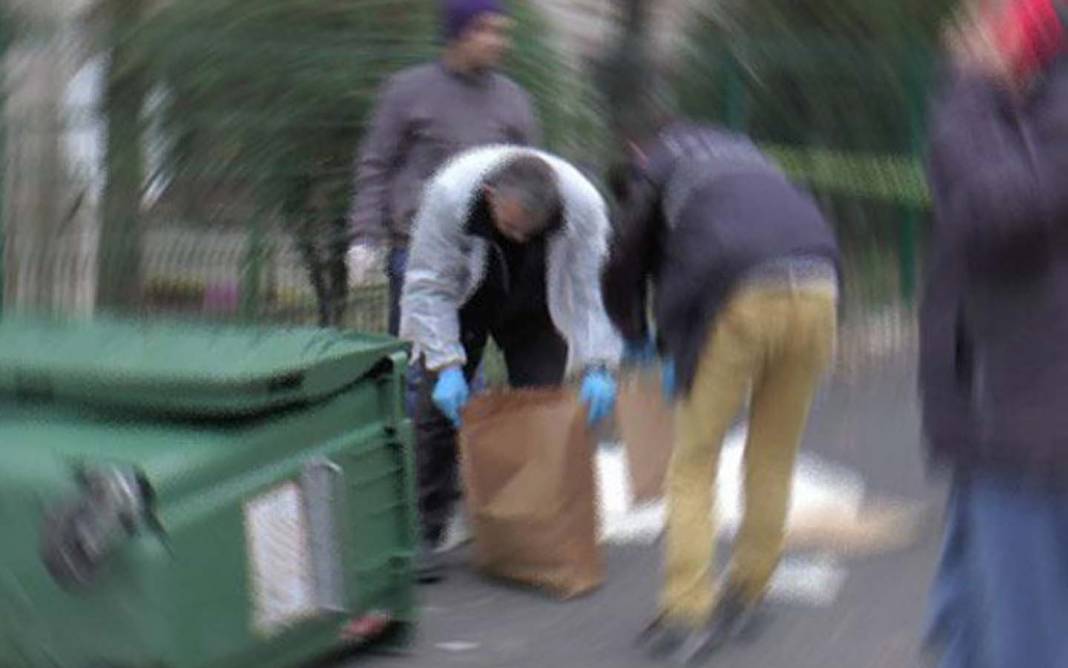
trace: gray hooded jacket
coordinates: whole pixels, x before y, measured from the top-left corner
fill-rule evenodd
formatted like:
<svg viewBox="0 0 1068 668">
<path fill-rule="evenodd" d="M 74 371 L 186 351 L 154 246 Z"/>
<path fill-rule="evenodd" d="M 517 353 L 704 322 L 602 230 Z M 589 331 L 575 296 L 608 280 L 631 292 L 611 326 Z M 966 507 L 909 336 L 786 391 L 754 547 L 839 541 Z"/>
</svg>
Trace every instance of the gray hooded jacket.
<svg viewBox="0 0 1068 668">
<path fill-rule="evenodd" d="M 489 250 L 487 241 L 466 233 L 466 226 L 478 194 L 487 176 L 510 159 L 529 154 L 541 158 L 556 171 L 563 207 L 564 227 L 548 240 L 546 285 L 548 307 L 555 326 L 569 345 L 567 372 L 573 374 L 592 364 L 616 365 L 622 353 L 622 341 L 606 315 L 600 291 L 600 273 L 607 254 L 607 240 L 610 231 L 606 204 L 594 186 L 575 167 L 556 157 L 530 148 L 494 146 L 471 150 L 454 158 L 428 183 L 414 226 L 402 303 L 401 337 L 414 343 L 413 359 L 422 358 L 428 369 L 437 370 L 468 362 L 460 336 L 459 310 L 475 294 L 485 278 Z"/>
</svg>

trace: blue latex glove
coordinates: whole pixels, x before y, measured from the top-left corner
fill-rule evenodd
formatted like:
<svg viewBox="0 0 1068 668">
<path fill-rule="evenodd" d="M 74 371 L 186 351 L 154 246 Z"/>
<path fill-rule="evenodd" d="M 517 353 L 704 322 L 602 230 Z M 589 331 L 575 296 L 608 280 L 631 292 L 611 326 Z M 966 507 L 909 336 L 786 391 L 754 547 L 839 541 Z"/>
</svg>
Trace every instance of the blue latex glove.
<svg viewBox="0 0 1068 668">
<path fill-rule="evenodd" d="M 623 362 L 625 366 L 641 367 L 652 365 L 655 361 L 657 357 L 657 350 L 655 341 L 651 338 L 644 340 L 627 341 L 624 345 L 623 358 Z"/>
<path fill-rule="evenodd" d="M 615 380 L 605 369 L 595 369 L 587 372 L 582 384 L 580 396 L 581 401 L 587 406 L 588 418 L 588 423 L 592 426 L 597 424 L 612 414 L 616 398 L 617 388 Z"/>
<path fill-rule="evenodd" d="M 673 360 L 665 358 L 662 362 L 661 375 L 662 390 L 665 399 L 668 403 L 672 403 L 677 397 L 678 392 L 676 376 L 676 367 Z"/>
<path fill-rule="evenodd" d="M 432 395 L 433 402 L 458 429 L 462 425 L 461 412 L 468 401 L 470 396 L 469 387 L 462 371 L 459 367 L 451 367 L 440 373 Z"/>
</svg>

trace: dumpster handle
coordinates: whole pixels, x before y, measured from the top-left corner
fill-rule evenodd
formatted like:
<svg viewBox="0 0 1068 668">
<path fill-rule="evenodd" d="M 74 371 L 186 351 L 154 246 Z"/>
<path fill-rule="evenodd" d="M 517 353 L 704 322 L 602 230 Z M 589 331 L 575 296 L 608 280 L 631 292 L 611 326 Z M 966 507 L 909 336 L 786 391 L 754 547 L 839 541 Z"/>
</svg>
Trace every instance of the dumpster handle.
<svg viewBox="0 0 1068 668">
<path fill-rule="evenodd" d="M 296 372 L 277 377 L 272 379 L 268 383 L 268 392 L 273 394 L 283 392 L 290 392 L 299 390 L 302 386 L 306 377 L 303 372 Z"/>
<path fill-rule="evenodd" d="M 320 609 L 329 612 L 348 612 L 344 596 L 343 548 L 340 538 L 343 524 L 344 500 L 344 469 L 330 458 L 320 457 L 311 460 L 305 465 L 300 484 L 305 496 L 305 510 L 311 542 L 312 557 L 317 604 Z"/>
<path fill-rule="evenodd" d="M 67 589 L 89 585 L 93 581 L 102 563 L 117 550 L 125 540 L 137 533 L 144 525 L 160 529 L 152 514 L 152 492 L 141 472 L 123 467 L 112 466 L 97 469 L 77 471 L 77 476 L 82 491 L 78 497 L 63 504 L 47 514 L 42 532 L 41 556 L 49 572 L 60 585 Z"/>
<path fill-rule="evenodd" d="M 388 434 L 392 434 L 397 431 L 405 417 L 404 407 L 405 375 L 403 371 L 407 357 L 406 353 L 395 353 L 384 359 L 373 369 L 372 374 L 380 384 L 391 384 L 388 389 L 392 389 L 385 398 L 385 411 L 387 418 L 385 429 Z"/>
</svg>

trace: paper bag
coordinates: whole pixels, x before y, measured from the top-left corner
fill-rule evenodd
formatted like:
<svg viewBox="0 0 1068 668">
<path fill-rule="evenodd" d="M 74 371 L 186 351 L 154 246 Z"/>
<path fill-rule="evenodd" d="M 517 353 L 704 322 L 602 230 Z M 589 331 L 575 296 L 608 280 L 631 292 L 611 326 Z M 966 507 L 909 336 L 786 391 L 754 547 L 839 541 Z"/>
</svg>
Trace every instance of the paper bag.
<svg viewBox="0 0 1068 668">
<path fill-rule="evenodd" d="M 596 489 L 594 471 L 595 443 L 586 423 L 585 413 L 573 392 L 560 390 L 528 390 L 491 393 L 473 400 L 465 412 L 461 440 L 461 462 L 468 513 L 474 536 L 474 557 L 476 568 L 489 575 L 545 589 L 563 599 L 591 592 L 603 582 L 603 565 L 597 539 Z"/>
<path fill-rule="evenodd" d="M 620 437 L 625 446 L 626 459 L 632 494 L 632 501 L 637 504 L 652 501 L 663 496 L 665 479 L 674 445 L 674 414 L 670 405 L 664 400 L 659 373 L 637 372 L 624 377 L 621 385 L 617 410 L 617 425 Z"/>
</svg>

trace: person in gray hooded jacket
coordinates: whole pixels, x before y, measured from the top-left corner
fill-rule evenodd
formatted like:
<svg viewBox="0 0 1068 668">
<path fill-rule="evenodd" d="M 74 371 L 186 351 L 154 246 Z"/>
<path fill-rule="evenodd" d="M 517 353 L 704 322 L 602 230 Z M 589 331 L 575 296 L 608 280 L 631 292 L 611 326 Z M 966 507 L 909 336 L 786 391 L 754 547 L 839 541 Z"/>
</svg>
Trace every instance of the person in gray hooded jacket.
<svg viewBox="0 0 1068 668">
<path fill-rule="evenodd" d="M 558 158 L 533 149 L 497 146 L 472 150 L 455 158 L 429 183 L 413 229 L 410 260 L 401 303 L 401 337 L 414 343 L 413 358 L 423 377 L 415 410 L 417 468 L 424 546 L 421 580 L 435 580 L 438 574 L 432 563 L 432 549 L 441 541 L 452 506 L 458 496 L 456 430 L 469 395 L 469 383 L 490 336 L 502 350 L 512 387 L 555 386 L 572 376 L 582 376 L 582 397 L 592 424 L 612 413 L 616 387 L 610 371 L 620 358 L 623 344 L 608 318 L 600 294 L 599 276 L 606 255 L 609 226 L 606 204 L 594 186 L 571 165 Z"/>
</svg>

